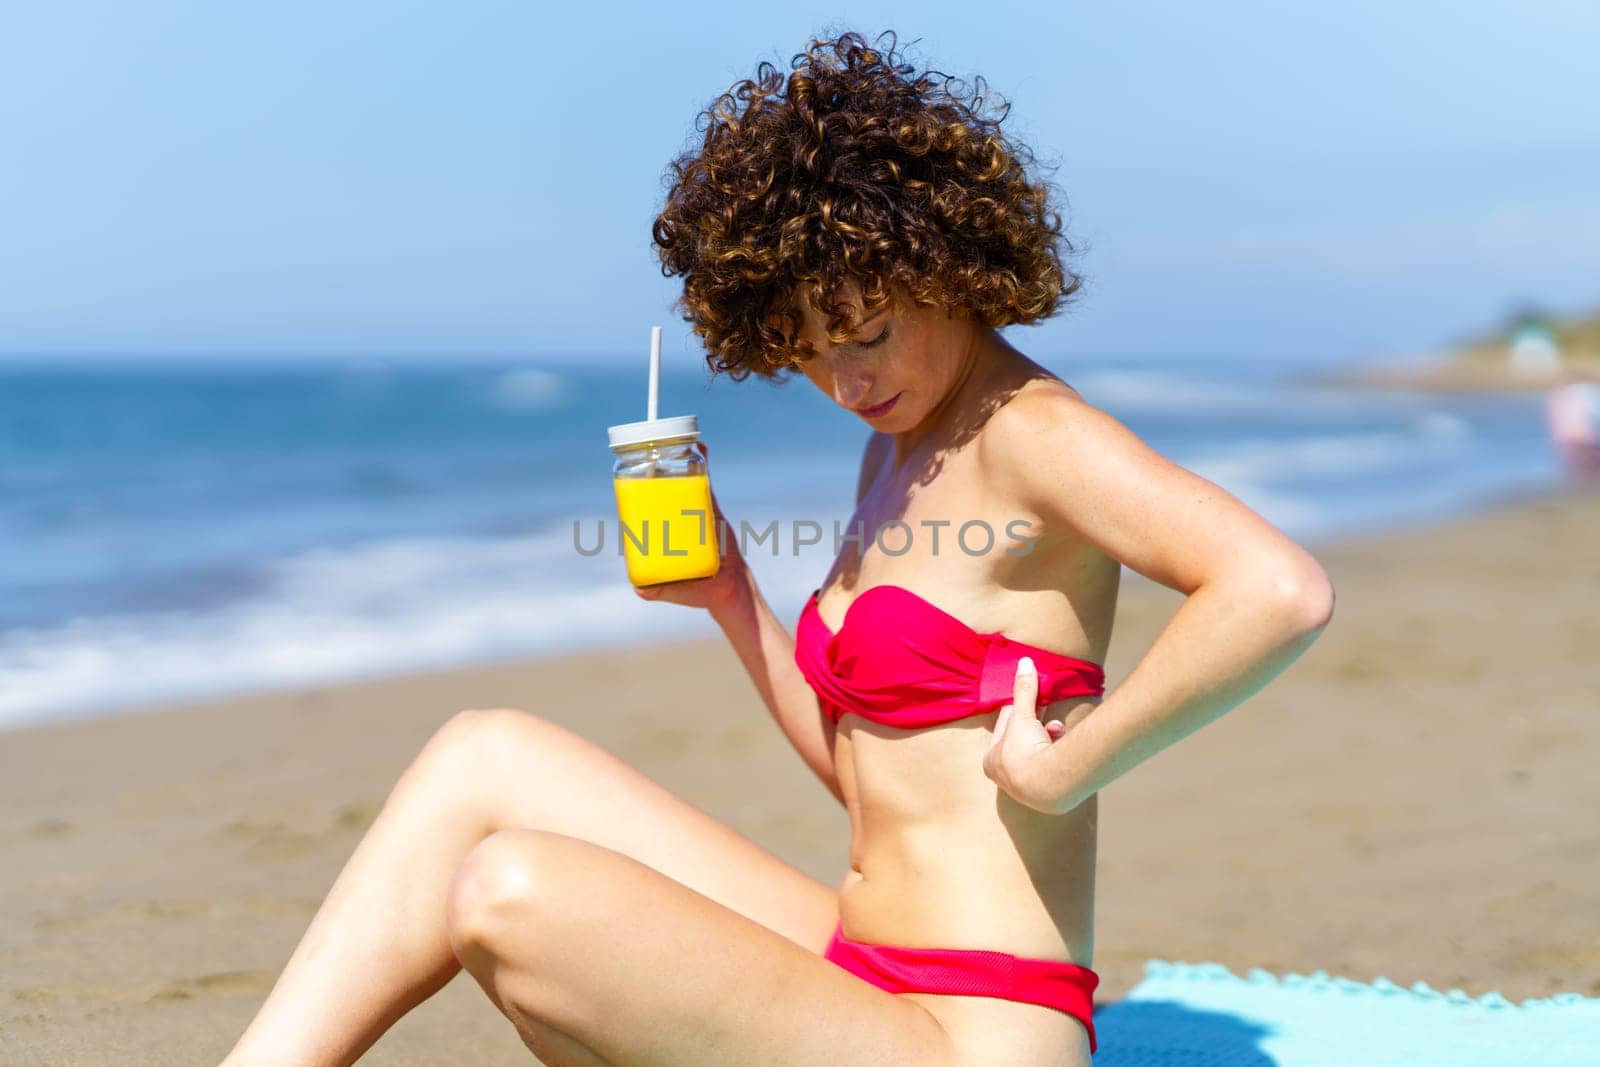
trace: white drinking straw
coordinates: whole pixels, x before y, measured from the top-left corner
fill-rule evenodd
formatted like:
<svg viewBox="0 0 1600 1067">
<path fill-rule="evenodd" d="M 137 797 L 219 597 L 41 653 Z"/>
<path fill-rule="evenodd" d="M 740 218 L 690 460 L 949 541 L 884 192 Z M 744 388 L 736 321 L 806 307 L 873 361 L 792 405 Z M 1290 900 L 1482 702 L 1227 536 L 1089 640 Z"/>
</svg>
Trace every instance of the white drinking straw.
<svg viewBox="0 0 1600 1067">
<path fill-rule="evenodd" d="M 660 354 L 662 326 L 654 325 L 651 329 L 651 347 L 649 371 L 649 382 L 647 408 L 647 418 L 654 421 L 657 417 L 658 409 Z M 653 477 L 657 475 L 658 470 L 655 457 L 655 450 L 652 448 L 649 476 Z"/>
<path fill-rule="evenodd" d="M 662 326 L 656 325 L 651 327 L 651 346 L 649 376 L 649 386 L 647 418 L 653 420 L 657 419 L 660 358 Z"/>
</svg>

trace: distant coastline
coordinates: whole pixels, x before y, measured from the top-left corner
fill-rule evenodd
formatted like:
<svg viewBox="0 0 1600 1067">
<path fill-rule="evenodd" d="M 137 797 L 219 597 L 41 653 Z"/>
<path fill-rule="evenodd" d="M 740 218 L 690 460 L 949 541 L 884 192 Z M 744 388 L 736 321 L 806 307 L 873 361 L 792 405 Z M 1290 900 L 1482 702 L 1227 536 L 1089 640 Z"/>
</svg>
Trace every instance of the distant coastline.
<svg viewBox="0 0 1600 1067">
<path fill-rule="evenodd" d="M 1512 327 L 1441 350 L 1385 357 L 1340 368 L 1311 371 L 1297 377 L 1298 382 L 1311 385 L 1337 385 L 1450 392 L 1534 391 L 1552 387 L 1569 371 L 1592 381 L 1600 381 L 1600 312 L 1548 322 L 1547 329 L 1562 354 L 1559 366 L 1548 368 L 1518 368 L 1511 359 Z"/>
</svg>

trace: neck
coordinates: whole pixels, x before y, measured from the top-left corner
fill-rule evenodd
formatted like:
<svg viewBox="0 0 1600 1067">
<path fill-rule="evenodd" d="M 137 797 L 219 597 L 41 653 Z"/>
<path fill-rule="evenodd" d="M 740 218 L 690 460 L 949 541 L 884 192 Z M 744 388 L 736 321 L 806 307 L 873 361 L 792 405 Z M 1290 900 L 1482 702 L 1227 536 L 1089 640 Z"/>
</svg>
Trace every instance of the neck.
<svg viewBox="0 0 1600 1067">
<path fill-rule="evenodd" d="M 961 429 L 974 423 L 973 414 L 982 409 L 981 399 L 988 394 L 996 378 L 1003 373 L 1013 357 L 1021 356 L 993 328 L 975 324 L 970 330 L 963 332 L 956 379 L 944 397 L 917 426 L 893 435 L 893 466 L 896 471 L 902 470 L 908 460 L 930 441 L 957 440 L 962 437 Z"/>
</svg>

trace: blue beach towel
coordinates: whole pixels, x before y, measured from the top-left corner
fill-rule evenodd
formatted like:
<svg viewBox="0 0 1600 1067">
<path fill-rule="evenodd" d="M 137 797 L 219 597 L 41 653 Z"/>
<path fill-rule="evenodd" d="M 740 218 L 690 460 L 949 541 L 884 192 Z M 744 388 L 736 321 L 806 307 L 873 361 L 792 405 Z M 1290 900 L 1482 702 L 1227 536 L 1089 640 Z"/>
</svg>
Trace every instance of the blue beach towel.
<svg viewBox="0 0 1600 1067">
<path fill-rule="evenodd" d="M 1219 963 L 1186 963 L 1148 959 L 1143 979 L 1124 998 L 1094 1011 L 1099 1050 L 1094 1059 L 1096 1067 L 1514 1067 L 1600 1067 L 1600 1000 L 1571 992 L 1515 1003 L 1494 992 L 1475 998 L 1456 988 L 1444 994 L 1418 981 L 1408 989 L 1381 977 L 1368 984 L 1318 971 L 1308 976 L 1290 973 L 1281 978 L 1259 968 L 1240 978 Z"/>
</svg>

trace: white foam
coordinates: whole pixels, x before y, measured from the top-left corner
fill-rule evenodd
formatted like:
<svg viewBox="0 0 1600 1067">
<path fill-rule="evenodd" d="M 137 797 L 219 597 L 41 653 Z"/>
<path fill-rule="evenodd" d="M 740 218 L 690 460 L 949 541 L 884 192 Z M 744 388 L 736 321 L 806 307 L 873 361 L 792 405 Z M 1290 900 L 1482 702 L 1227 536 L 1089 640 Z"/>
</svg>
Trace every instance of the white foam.
<svg viewBox="0 0 1600 1067">
<path fill-rule="evenodd" d="M 1177 372 L 1125 369 L 1085 370 L 1067 375 L 1068 381 L 1092 404 L 1115 413 L 1179 413 L 1187 415 L 1231 415 L 1285 409 L 1338 416 L 1356 409 L 1404 411 L 1427 401 L 1428 397 L 1399 391 L 1382 391 L 1333 385 L 1298 386 L 1248 380 L 1218 381 Z"/>
<path fill-rule="evenodd" d="M 506 410 L 523 412 L 548 410 L 561 404 L 566 399 L 567 391 L 562 375 L 548 370 L 529 368 L 505 372 L 496 379 L 491 388 L 490 400 L 493 405 Z"/>
<path fill-rule="evenodd" d="M 1220 449 L 1207 450 L 1189 457 L 1183 465 L 1233 491 L 1234 485 L 1255 482 L 1291 482 L 1325 480 L 1334 476 L 1369 478 L 1378 470 L 1401 468 L 1431 454 L 1459 450 L 1460 442 L 1472 436 L 1470 428 L 1456 416 L 1434 412 L 1417 419 L 1414 431 L 1388 430 L 1349 434 L 1310 435 L 1288 440 L 1277 438 L 1243 438 Z"/>
<path fill-rule="evenodd" d="M 705 613 L 642 601 L 633 592 L 611 541 L 598 556 L 584 557 L 573 549 L 570 523 L 546 535 L 509 539 L 412 539 L 344 549 L 319 549 L 281 562 L 265 594 L 214 611 L 83 617 L 58 626 L 10 631 L 0 645 L 0 726 L 85 714 L 128 705 L 323 682 L 617 642 L 635 637 L 654 640 L 707 630 Z"/>
<path fill-rule="evenodd" d="M 1426 437 L 1451 441 L 1463 441 L 1473 436 L 1472 428 L 1466 420 L 1450 413 L 1435 411 L 1428 411 L 1421 414 L 1415 422 L 1417 432 Z"/>
<path fill-rule="evenodd" d="M 1141 411 L 1186 411 L 1247 408 L 1261 408 L 1269 400 L 1261 388 L 1207 382 L 1177 374 L 1134 371 L 1104 370 L 1082 372 L 1070 376 L 1069 380 L 1088 402 L 1098 407 L 1117 408 Z"/>
</svg>

